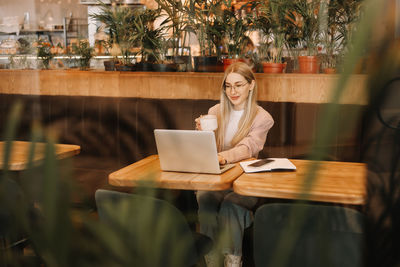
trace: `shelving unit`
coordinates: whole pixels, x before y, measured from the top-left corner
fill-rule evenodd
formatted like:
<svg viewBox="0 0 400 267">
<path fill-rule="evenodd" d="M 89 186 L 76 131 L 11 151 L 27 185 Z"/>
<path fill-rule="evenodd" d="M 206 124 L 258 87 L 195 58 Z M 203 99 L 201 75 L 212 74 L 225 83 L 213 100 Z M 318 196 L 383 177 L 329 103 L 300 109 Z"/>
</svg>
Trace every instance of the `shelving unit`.
<svg viewBox="0 0 400 267">
<path fill-rule="evenodd" d="M 64 47 L 68 46 L 80 39 L 88 39 L 88 22 L 86 18 L 65 17 L 63 20 L 63 25 L 57 29 L 43 29 L 39 28 L 35 29 L 20 29 L 19 26 L 13 27 L 14 32 L 7 29 L 7 32 L 2 32 L 0 27 L 0 42 L 13 36 L 12 39 L 18 40 L 20 38 L 29 38 L 33 39 L 37 38 L 44 38 L 48 39 L 51 44 L 55 46 L 59 43 Z M 25 61 L 30 61 L 29 66 L 37 66 L 31 61 L 36 61 L 36 56 L 31 54 L 18 54 L 12 55 L 16 61 L 23 59 Z M 0 68 L 4 68 L 10 63 L 10 59 L 9 59 L 12 54 L 0 54 Z M 61 59 L 68 58 L 67 57 L 55 57 Z"/>
<path fill-rule="evenodd" d="M 21 37 L 33 35 L 38 38 L 42 36 L 46 36 L 52 45 L 56 45 L 56 43 L 53 43 L 53 36 L 59 36 L 63 38 L 63 42 L 62 45 L 65 46 L 71 44 L 71 40 L 75 39 L 84 38 L 88 39 L 88 22 L 86 18 L 78 18 L 64 17 L 63 22 L 62 29 L 19 29 L 15 28 L 15 32 L 0 32 L 0 36 L 16 36 Z"/>
</svg>

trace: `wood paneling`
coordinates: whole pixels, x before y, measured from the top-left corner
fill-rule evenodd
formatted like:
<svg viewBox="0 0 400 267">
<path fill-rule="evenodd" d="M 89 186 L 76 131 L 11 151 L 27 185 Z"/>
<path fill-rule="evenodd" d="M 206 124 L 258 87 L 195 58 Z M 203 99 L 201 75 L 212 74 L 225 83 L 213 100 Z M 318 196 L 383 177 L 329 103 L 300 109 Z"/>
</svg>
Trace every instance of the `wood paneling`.
<svg viewBox="0 0 400 267">
<path fill-rule="evenodd" d="M 218 100 L 220 93 L 219 89 L 222 81 L 223 73 L 178 73 L 140 72 L 116 72 L 94 71 L 60 70 L 0 70 L 0 93 L 11 94 L 36 95 L 94 96 L 109 97 L 127 97 L 169 99 L 195 99 Z M 340 75 L 312 74 L 256 74 L 259 90 L 258 99 L 262 101 L 308 103 L 329 103 L 336 83 Z M 369 102 L 364 91 L 366 75 L 353 75 L 343 93 L 340 103 L 345 104 L 352 104 L 365 105 Z"/>
</svg>

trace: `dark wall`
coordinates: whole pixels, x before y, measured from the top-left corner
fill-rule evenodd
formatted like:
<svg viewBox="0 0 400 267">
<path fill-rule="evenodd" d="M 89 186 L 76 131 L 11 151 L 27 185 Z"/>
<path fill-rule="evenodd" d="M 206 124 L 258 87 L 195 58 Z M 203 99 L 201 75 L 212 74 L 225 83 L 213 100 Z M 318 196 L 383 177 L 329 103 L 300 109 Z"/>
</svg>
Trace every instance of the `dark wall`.
<svg viewBox="0 0 400 267">
<path fill-rule="evenodd" d="M 63 143 L 76 144 L 81 146 L 81 153 L 74 158 L 75 172 L 74 177 L 82 186 L 91 198 L 97 188 L 106 187 L 108 174 L 120 168 L 153 154 L 157 153 L 153 134 L 153 130 L 157 128 L 178 129 L 194 129 L 195 125 L 194 121 L 199 115 L 207 113 L 209 107 L 218 102 L 210 100 L 180 100 L 124 98 L 84 97 L 58 96 L 36 96 L 6 95 L 2 94 L 0 98 L 0 129 L 3 133 L 11 106 L 18 100 L 22 100 L 24 109 L 17 135 L 18 140 L 29 140 L 32 121 L 36 119 L 41 122 L 45 129 L 54 129 L 58 134 L 58 142 Z M 308 153 L 315 136 L 318 134 L 317 123 L 324 105 L 315 104 L 268 102 L 258 103 L 269 112 L 275 120 L 275 124 L 268 135 L 264 150 L 260 153 L 260 157 L 275 157 L 304 158 Z M 355 161 L 360 160 L 360 135 L 361 123 L 355 123 L 352 129 L 346 130 L 342 125 L 350 114 L 354 114 L 360 110 L 361 106 L 351 105 L 339 105 L 339 115 L 330 122 L 335 135 L 333 142 L 327 146 L 331 149 L 325 159 L 330 160 Z"/>
</svg>

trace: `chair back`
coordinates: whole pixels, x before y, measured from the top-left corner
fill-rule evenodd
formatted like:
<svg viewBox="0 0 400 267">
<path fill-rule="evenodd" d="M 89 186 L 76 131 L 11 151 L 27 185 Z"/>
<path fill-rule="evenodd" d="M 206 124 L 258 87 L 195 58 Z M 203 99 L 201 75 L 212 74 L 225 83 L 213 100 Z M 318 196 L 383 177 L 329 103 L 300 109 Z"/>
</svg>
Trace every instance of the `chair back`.
<svg viewBox="0 0 400 267">
<path fill-rule="evenodd" d="M 283 266 L 295 266 L 318 267 L 322 266 L 343 267 L 356 267 L 362 265 L 363 237 L 363 215 L 357 211 L 343 207 L 299 204 L 266 204 L 256 210 L 254 224 L 254 258 L 256 266 L 261 267 L 272 266 L 276 267 Z"/>
<path fill-rule="evenodd" d="M 118 238 L 119 242 L 117 242 L 127 253 L 121 255 L 119 258 L 123 266 L 194 266 L 198 258 L 192 233 L 182 213 L 177 209 L 166 201 L 143 195 L 131 194 L 105 190 L 97 190 L 95 195 L 96 203 L 100 220 L 106 224 L 112 231 L 116 235 L 112 238 Z"/>
</svg>

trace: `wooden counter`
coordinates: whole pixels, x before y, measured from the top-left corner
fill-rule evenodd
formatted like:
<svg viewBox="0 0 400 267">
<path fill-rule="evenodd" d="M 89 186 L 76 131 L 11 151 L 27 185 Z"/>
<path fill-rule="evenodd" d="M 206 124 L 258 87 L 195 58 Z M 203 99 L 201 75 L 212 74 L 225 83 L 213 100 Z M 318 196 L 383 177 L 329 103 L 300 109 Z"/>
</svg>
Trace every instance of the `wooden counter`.
<svg viewBox="0 0 400 267">
<path fill-rule="evenodd" d="M 152 98 L 159 99 L 196 99 L 219 100 L 219 90 L 224 73 L 204 73 L 186 72 L 178 73 L 140 72 L 116 72 L 94 71 L 60 70 L 0 70 L 0 93 L 5 94 L 38 95 L 83 96 L 120 97 Z M 259 88 L 258 100 L 262 101 L 308 103 L 328 103 L 335 83 L 340 75 L 314 74 L 256 74 Z M 366 105 L 368 101 L 364 91 L 366 80 L 366 75 L 353 75 L 340 102 L 344 104 L 351 104 Z"/>
</svg>

